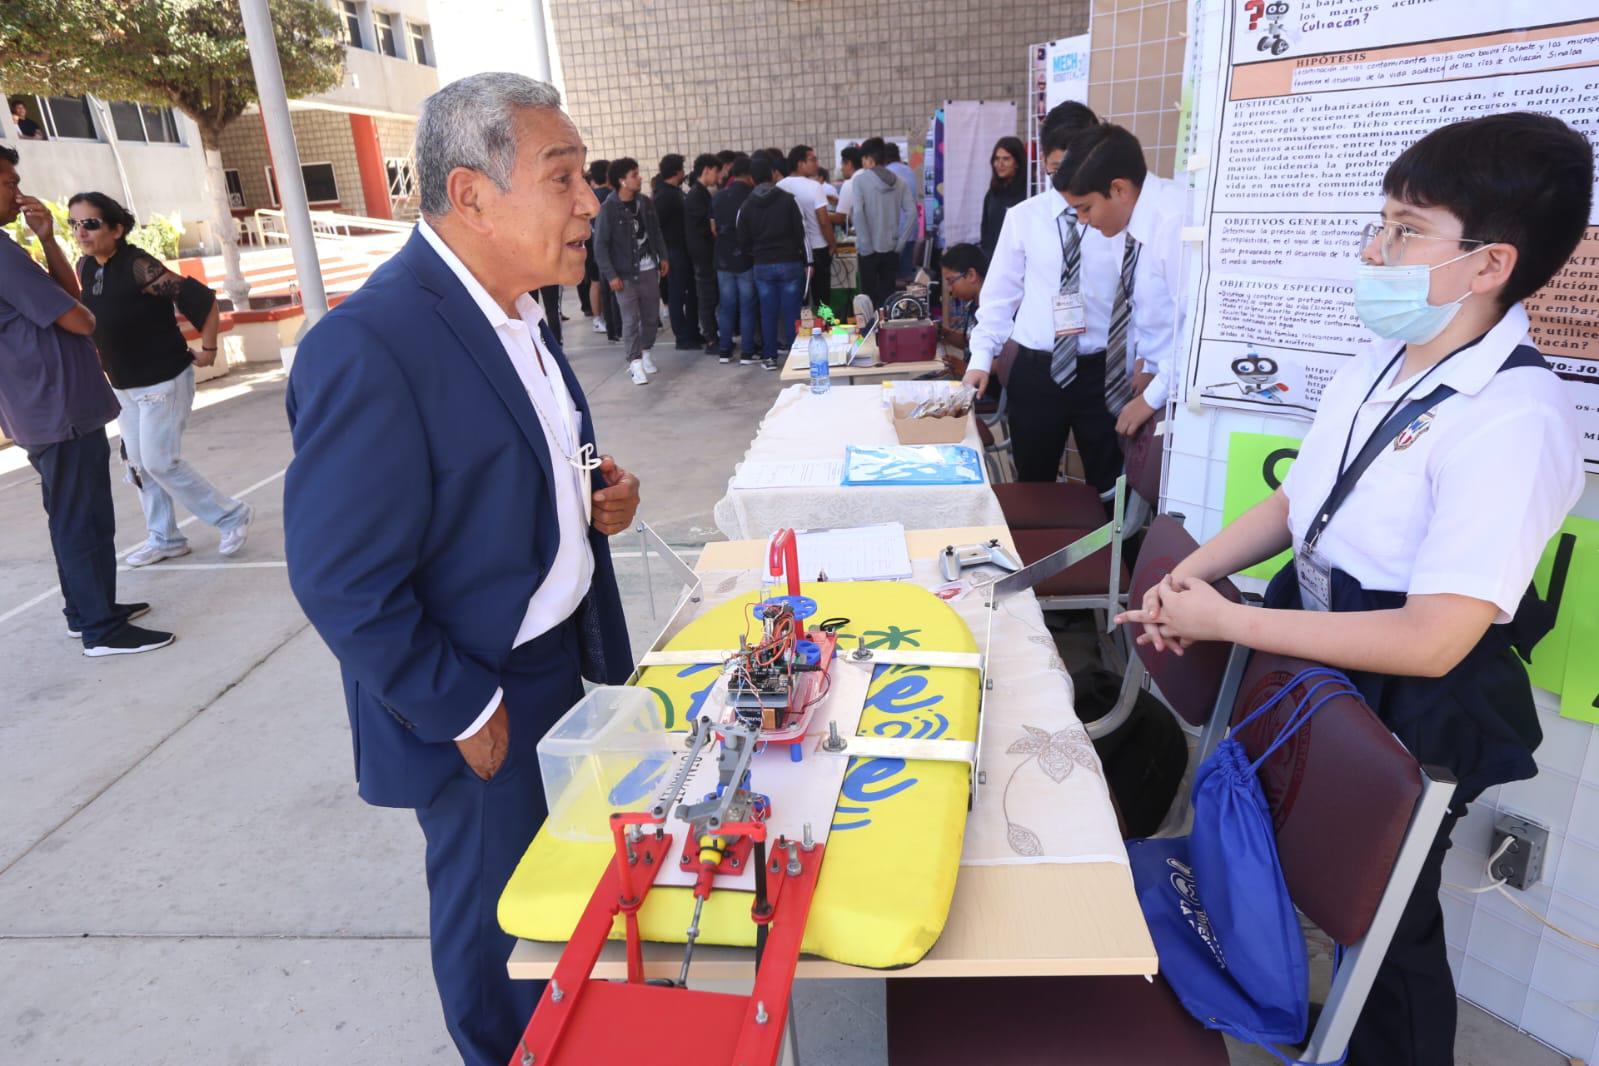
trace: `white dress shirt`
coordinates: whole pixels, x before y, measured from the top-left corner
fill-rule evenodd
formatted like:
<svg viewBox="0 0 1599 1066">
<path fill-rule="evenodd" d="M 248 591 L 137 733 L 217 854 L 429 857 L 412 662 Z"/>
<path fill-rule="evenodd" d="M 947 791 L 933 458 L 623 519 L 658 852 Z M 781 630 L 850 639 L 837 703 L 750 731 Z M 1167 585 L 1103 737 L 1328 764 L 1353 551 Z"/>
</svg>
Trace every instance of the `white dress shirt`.
<svg viewBox="0 0 1599 1066">
<path fill-rule="evenodd" d="M 1181 235 L 1185 205 L 1185 192 L 1177 182 L 1147 174 L 1126 231 L 1142 245 L 1135 271 L 1131 321 L 1129 325 L 1129 355 L 1143 361 L 1145 371 L 1155 375 L 1142 396 L 1157 412 L 1168 402 L 1179 361 L 1177 353 L 1185 297 L 1179 279 L 1181 256 Z"/>
<path fill-rule="evenodd" d="M 1496 604 L 1498 624 L 1511 620 L 1545 547 L 1583 491 L 1580 434 L 1569 393 L 1555 375 L 1536 367 L 1497 371 L 1519 344 L 1531 344 L 1526 311 L 1517 303 L 1481 341 L 1428 372 L 1424 380 L 1395 381 L 1403 362 L 1362 401 L 1403 343 L 1386 339 L 1366 344 L 1325 388 L 1312 426 L 1284 482 L 1294 544 L 1301 545 L 1335 481 L 1347 437 L 1350 462 L 1403 393 L 1414 384 L 1413 400 L 1446 383 L 1458 392 L 1434 407 L 1425 428 L 1382 449 L 1319 538 L 1315 552 L 1331 566 L 1346 571 L 1366 589 L 1411 594 L 1456 594 Z"/>
<path fill-rule="evenodd" d="M 981 290 L 976 326 L 969 336 L 970 369 L 989 372 L 996 354 L 1010 338 L 1028 348 L 1050 353 L 1055 343 L 1053 302 L 1060 289 L 1063 260 L 1063 234 L 1073 225 L 1081 235 L 1079 285 L 1084 300 L 1085 330 L 1078 338 L 1079 353 L 1092 354 L 1105 351 L 1120 271 L 1125 238 L 1107 238 L 1094 229 L 1076 221 L 1062 194 L 1049 188 L 1008 210 Z M 1129 343 L 1129 373 L 1133 348 Z"/>
<path fill-rule="evenodd" d="M 581 445 L 579 415 L 550 352 L 545 347 L 538 328 L 545 321 L 539 300 L 528 294 L 519 295 L 515 305 L 520 318 L 510 318 L 426 221 L 418 221 L 419 232 L 467 290 L 495 332 L 530 399 L 542 427 L 550 455 L 560 536 L 557 553 L 550 571 L 532 595 L 512 647 L 518 646 L 556 627 L 575 612 L 590 588 L 595 562 L 587 534 L 585 498 L 589 491 L 589 475 L 573 467 L 565 457 L 576 456 Z M 503 690 L 498 688 L 475 721 L 455 739 L 465 740 L 481 729 L 501 702 Z"/>
<path fill-rule="evenodd" d="M 828 247 L 828 243 L 820 228 L 820 221 L 816 213 L 818 209 L 826 210 L 829 206 L 824 190 L 819 182 L 810 178 L 794 174 L 786 177 L 776 183 L 777 187 L 793 195 L 800 208 L 808 248 L 814 250 Z"/>
</svg>

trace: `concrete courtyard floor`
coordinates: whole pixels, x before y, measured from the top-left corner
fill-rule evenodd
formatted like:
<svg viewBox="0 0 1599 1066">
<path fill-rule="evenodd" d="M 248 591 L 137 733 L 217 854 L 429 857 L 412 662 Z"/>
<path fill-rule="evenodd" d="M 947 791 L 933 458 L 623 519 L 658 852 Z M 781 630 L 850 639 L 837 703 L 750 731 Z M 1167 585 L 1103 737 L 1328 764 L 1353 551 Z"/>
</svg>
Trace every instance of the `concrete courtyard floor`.
<svg viewBox="0 0 1599 1066">
<path fill-rule="evenodd" d="M 17 448 L 0 449 L 0 1062 L 8 1066 L 115 1061 L 129 1064 L 443 1064 L 458 1061 L 441 1021 L 428 959 L 422 839 L 413 814 L 365 806 L 354 794 L 349 739 L 334 661 L 296 606 L 283 569 L 282 473 L 292 453 L 282 404 L 285 382 L 281 367 L 249 366 L 203 386 L 187 435 L 185 455 L 224 491 L 246 495 L 258 513 L 246 550 L 229 561 L 215 555 L 216 531 L 191 523 L 192 555 L 120 575 L 120 598 L 154 605 L 146 624 L 172 629 L 180 639 L 170 649 L 128 658 L 84 659 L 77 642 L 67 639 L 36 479 Z M 627 380 L 618 348 L 591 333 L 569 293 L 569 351 L 589 396 L 604 449 L 642 477 L 642 515 L 669 542 L 691 552 L 717 538 L 710 510 L 780 386 L 774 374 L 656 345 L 662 373 L 648 388 Z M 885 1061 L 881 980 L 803 983 L 798 994 L 802 1057 L 809 1065 L 881 1066 Z M 1460 1062 L 1536 1066 L 1564 1061 L 1512 1029 L 1463 1005 Z M 636 648 L 646 648 L 674 591 L 655 569 L 660 619 L 651 619 L 647 587 L 634 543 L 617 538 L 618 567 Z M 143 525 L 133 488 L 117 483 L 118 549 L 131 549 L 142 540 Z M 1235 1049 L 1236 1063 L 1272 1061 Z"/>
</svg>

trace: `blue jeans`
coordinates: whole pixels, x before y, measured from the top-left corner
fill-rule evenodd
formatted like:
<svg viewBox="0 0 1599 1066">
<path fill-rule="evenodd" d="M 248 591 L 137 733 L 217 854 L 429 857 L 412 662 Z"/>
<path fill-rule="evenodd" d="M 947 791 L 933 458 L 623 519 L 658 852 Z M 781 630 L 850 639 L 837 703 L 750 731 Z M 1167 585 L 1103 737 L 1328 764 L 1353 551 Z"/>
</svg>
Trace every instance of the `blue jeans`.
<svg viewBox="0 0 1599 1066">
<path fill-rule="evenodd" d="M 720 354 L 730 356 L 733 349 L 734 334 L 741 336 L 741 348 L 744 355 L 753 357 L 756 353 L 758 325 L 754 270 L 736 272 L 717 270 L 718 294 L 717 319 Z"/>
<path fill-rule="evenodd" d="M 760 305 L 764 358 L 777 359 L 779 351 L 787 352 L 793 344 L 795 324 L 798 318 L 804 293 L 806 265 L 803 261 L 767 264 L 757 264 L 754 269 L 755 284 Z"/>
<path fill-rule="evenodd" d="M 174 519 L 173 497 L 198 517 L 225 532 L 242 524 L 248 512 L 244 503 L 222 494 L 180 456 L 181 440 L 195 394 L 195 374 L 192 366 L 170 380 L 151 386 L 114 391 L 122 409 L 118 420 L 129 463 L 141 476 L 140 499 L 148 530 L 148 543 L 163 548 L 179 547 L 187 542 Z"/>
</svg>

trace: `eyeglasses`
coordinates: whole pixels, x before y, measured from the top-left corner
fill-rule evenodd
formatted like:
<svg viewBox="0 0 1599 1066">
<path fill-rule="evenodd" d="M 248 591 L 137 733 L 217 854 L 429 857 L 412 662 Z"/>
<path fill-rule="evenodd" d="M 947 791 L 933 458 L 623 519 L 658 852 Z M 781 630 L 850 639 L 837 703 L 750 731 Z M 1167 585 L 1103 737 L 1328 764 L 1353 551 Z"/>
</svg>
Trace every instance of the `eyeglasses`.
<svg viewBox="0 0 1599 1066">
<path fill-rule="evenodd" d="M 1383 261 L 1390 264 L 1402 261 L 1409 241 L 1413 239 L 1450 242 L 1460 245 L 1480 246 L 1494 242 L 1461 238 L 1434 236 L 1421 233 L 1406 224 L 1394 221 L 1384 221 L 1367 224 L 1362 228 L 1357 251 L 1362 252 L 1381 237 L 1379 248 Z"/>
<path fill-rule="evenodd" d="M 97 218 L 88 218 L 84 219 L 68 219 L 69 228 L 75 231 L 82 230 L 91 232 L 99 230 L 105 225 L 104 220 Z"/>
</svg>

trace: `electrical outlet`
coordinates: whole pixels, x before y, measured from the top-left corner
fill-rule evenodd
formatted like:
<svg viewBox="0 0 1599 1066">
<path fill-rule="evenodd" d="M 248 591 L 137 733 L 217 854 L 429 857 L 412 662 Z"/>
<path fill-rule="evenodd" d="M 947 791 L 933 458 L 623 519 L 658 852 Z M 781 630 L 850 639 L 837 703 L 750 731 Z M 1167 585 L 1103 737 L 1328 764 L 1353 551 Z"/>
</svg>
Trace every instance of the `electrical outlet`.
<svg viewBox="0 0 1599 1066">
<path fill-rule="evenodd" d="M 1518 815 L 1501 813 L 1495 821 L 1490 856 L 1498 851 L 1507 836 L 1511 838 L 1511 843 L 1494 863 L 1488 874 L 1493 878 L 1502 878 L 1509 887 L 1523 890 L 1537 883 L 1540 877 L 1549 834 L 1548 829 Z"/>
</svg>

